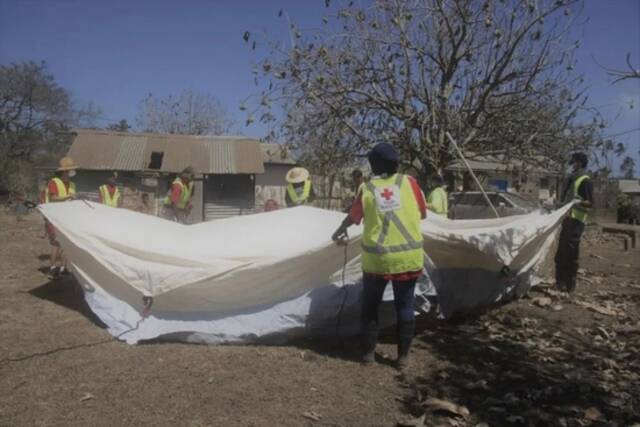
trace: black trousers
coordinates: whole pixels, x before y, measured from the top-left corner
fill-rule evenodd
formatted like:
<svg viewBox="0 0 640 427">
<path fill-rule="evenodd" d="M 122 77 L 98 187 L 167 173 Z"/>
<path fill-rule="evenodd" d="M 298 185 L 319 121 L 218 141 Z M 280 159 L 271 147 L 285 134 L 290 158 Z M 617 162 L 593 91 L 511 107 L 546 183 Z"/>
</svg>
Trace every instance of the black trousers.
<svg viewBox="0 0 640 427">
<path fill-rule="evenodd" d="M 560 290 L 570 292 L 574 290 L 576 285 L 576 277 L 579 266 L 578 262 L 580 241 L 585 227 L 584 223 L 573 218 L 567 217 L 562 224 L 557 252 L 555 257 L 556 273 L 556 282 Z"/>
</svg>

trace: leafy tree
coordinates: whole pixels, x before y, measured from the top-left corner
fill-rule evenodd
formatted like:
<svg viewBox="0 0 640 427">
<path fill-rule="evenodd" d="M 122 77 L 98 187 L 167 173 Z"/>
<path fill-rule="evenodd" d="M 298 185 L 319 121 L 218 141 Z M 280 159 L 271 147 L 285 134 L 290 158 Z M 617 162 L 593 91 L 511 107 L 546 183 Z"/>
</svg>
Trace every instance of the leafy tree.
<svg viewBox="0 0 640 427">
<path fill-rule="evenodd" d="M 635 161 L 632 157 L 626 156 L 623 160 L 620 167 L 620 171 L 622 172 L 624 178 L 627 179 L 634 179 Z"/>
<path fill-rule="evenodd" d="M 91 104 L 84 108 L 74 108 L 70 93 L 59 85 L 48 71 L 45 62 L 28 61 L 0 66 L 0 186 L 10 187 L 20 191 L 31 192 L 35 191 L 35 174 L 32 166 L 37 163 L 50 162 L 61 155 L 67 148 L 71 138 L 63 133 L 74 126 L 91 126 L 97 114 L 97 109 Z"/>
<path fill-rule="evenodd" d="M 333 144 L 330 149 L 346 156 L 365 151 L 375 142 L 388 141 L 399 149 L 405 166 L 418 168 L 418 174 L 427 176 L 446 167 L 456 156 L 445 133 L 450 132 L 467 154 L 499 151 L 532 159 L 545 155 L 563 156 L 577 145 L 584 149 L 591 146 L 602 123 L 599 119 L 582 127 L 573 125 L 578 111 L 586 109 L 584 97 L 580 89 L 582 78 L 574 73 L 573 53 L 579 43 L 569 41 L 581 0 L 405 0 L 379 1 L 366 7 L 351 2 L 338 10 L 329 9 L 322 29 L 305 30 L 291 23 L 291 46 L 268 41 L 269 52 L 254 69 L 257 82 L 263 89 L 249 111 L 249 123 L 257 116 L 265 123 L 279 124 L 269 136 L 296 145 L 320 143 L 317 132 L 331 128 Z M 274 108 L 285 111 L 282 119 L 273 113 Z M 250 44 L 250 33 L 245 33 L 245 41 Z"/>
<path fill-rule="evenodd" d="M 72 104 L 69 93 L 55 82 L 54 77 L 47 72 L 45 62 L 37 63 L 33 61 L 0 66 L 0 154 L 6 159 L 30 160 L 43 141 L 49 140 L 55 132 L 64 129 L 72 122 L 73 116 Z"/>
<path fill-rule="evenodd" d="M 110 124 L 107 128 L 109 130 L 121 132 L 128 132 L 132 128 L 129 124 L 126 119 L 122 119 L 116 123 L 114 123 Z"/>
<path fill-rule="evenodd" d="M 225 110 L 213 95 L 195 93 L 190 90 L 185 90 L 178 96 L 171 95 L 165 98 L 158 98 L 149 93 L 142 102 L 137 120 L 138 125 L 144 132 L 202 135 L 221 135 L 230 132 L 233 123 Z"/>
</svg>

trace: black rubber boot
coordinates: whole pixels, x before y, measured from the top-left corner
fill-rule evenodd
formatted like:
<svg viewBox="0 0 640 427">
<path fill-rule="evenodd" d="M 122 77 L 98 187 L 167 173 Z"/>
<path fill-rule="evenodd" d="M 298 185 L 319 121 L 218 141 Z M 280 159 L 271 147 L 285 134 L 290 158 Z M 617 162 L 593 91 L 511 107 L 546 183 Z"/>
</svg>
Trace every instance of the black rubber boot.
<svg viewBox="0 0 640 427">
<path fill-rule="evenodd" d="M 397 368 L 401 370 L 405 369 L 409 364 L 409 354 L 411 345 L 415 332 L 415 322 L 400 322 L 398 325 L 398 343 L 397 350 L 398 354 L 397 363 Z"/>
<path fill-rule="evenodd" d="M 375 349 L 377 344 L 378 336 L 378 326 L 376 322 L 372 322 L 368 325 L 363 325 L 362 330 L 361 338 L 362 360 L 361 358 L 362 363 L 369 364 L 375 362 Z"/>
</svg>

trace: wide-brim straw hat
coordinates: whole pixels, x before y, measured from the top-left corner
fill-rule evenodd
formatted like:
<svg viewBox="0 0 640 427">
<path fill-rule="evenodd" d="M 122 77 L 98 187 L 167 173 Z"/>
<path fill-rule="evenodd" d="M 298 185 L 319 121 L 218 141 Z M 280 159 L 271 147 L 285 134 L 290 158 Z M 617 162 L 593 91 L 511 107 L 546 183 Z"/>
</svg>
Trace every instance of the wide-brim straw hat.
<svg viewBox="0 0 640 427">
<path fill-rule="evenodd" d="M 295 184 L 301 183 L 306 181 L 309 177 L 309 172 L 307 169 L 300 167 L 294 167 L 288 171 L 285 178 L 288 183 Z"/>
<path fill-rule="evenodd" d="M 78 169 L 78 166 L 76 165 L 71 157 L 63 157 L 59 162 L 59 166 L 56 171 L 70 171 Z"/>
</svg>

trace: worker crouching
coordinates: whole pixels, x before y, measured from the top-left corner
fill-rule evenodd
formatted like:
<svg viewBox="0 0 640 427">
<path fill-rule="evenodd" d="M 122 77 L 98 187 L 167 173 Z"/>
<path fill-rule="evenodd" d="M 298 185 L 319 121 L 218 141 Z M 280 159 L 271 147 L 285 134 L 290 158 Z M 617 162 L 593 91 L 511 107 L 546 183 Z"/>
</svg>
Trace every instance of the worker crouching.
<svg viewBox="0 0 640 427">
<path fill-rule="evenodd" d="M 414 294 L 416 281 L 422 274 L 424 265 L 423 242 L 420 223 L 426 216 L 426 202 L 423 194 L 414 178 L 397 173 L 399 161 L 398 155 L 393 145 L 382 143 L 375 146 L 369 155 L 369 160 L 374 177 L 363 185 L 348 215 L 332 237 L 335 242 L 343 242 L 347 235 L 346 231 L 349 226 L 364 221 L 362 244 L 363 289 L 361 319 L 361 341 L 364 363 L 370 363 L 374 361 L 379 329 L 378 311 L 387 282 L 392 281 L 397 319 L 398 351 L 397 365 L 400 370 L 408 365 L 409 352 L 415 331 L 414 306 Z"/>
</svg>

